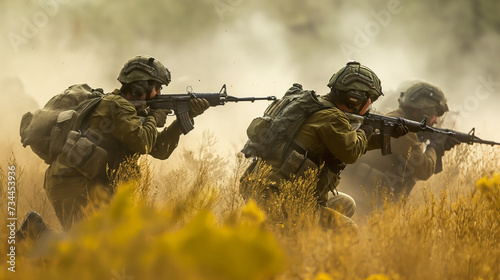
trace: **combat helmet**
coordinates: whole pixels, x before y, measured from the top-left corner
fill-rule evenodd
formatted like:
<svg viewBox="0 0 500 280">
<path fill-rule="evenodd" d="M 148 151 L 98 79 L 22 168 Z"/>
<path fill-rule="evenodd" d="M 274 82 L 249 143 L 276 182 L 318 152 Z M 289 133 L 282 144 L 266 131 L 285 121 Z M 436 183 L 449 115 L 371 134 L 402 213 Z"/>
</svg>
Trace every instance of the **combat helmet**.
<svg viewBox="0 0 500 280">
<path fill-rule="evenodd" d="M 148 56 L 144 55 L 139 55 L 127 61 L 121 70 L 117 80 L 123 84 L 127 84 L 138 81 L 147 81 L 152 80 L 160 83 L 161 84 L 168 85 L 171 80 L 171 75 L 169 71 L 163 64 L 153 57 Z"/>
<path fill-rule="evenodd" d="M 446 98 L 443 92 L 438 87 L 428 83 L 424 82 L 417 82 L 412 85 L 404 92 L 402 92 L 400 97 L 398 100 L 401 107 L 406 107 L 423 110 L 431 109 L 435 108 L 438 117 L 442 116 L 445 112 L 449 111 Z"/>
<path fill-rule="evenodd" d="M 350 90 L 354 90 L 358 91 L 365 92 L 369 95 L 373 102 L 384 93 L 382 93 L 381 82 L 377 76 L 372 70 L 356 61 L 349 61 L 346 66 L 341 69 L 334 74 L 329 80 L 328 87 L 332 89 L 332 91 L 337 90 L 344 92 L 348 92 Z"/>
</svg>

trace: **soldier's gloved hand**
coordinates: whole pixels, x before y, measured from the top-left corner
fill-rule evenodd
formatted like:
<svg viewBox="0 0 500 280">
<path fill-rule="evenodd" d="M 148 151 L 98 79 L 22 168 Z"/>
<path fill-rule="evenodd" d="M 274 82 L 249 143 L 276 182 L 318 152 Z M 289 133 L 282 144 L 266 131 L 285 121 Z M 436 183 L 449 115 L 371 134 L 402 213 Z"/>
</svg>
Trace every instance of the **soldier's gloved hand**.
<svg viewBox="0 0 500 280">
<path fill-rule="evenodd" d="M 200 115 L 207 109 L 211 106 L 210 105 L 206 99 L 202 98 L 194 98 L 189 101 L 189 117 L 192 119 Z"/>
<path fill-rule="evenodd" d="M 452 149 L 455 146 L 461 143 L 456 137 L 452 136 L 446 136 L 446 139 L 443 145 L 444 151 L 448 151 Z"/>
<path fill-rule="evenodd" d="M 438 158 L 441 158 L 444 154 L 445 150 L 444 145 L 446 135 L 436 134 L 429 140 L 430 142 L 428 146 L 433 147 L 436 152 Z"/>
<path fill-rule="evenodd" d="M 172 111 L 168 110 L 160 109 L 151 109 L 149 115 L 153 116 L 155 118 L 157 127 L 161 127 L 165 126 L 167 115 L 168 114 Z"/>
<path fill-rule="evenodd" d="M 374 131 L 374 128 L 371 126 L 362 124 L 359 128 L 359 129 L 364 131 L 367 138 L 367 140 L 368 138 L 369 140 L 372 135 Z"/>
<path fill-rule="evenodd" d="M 392 133 L 391 132 L 391 137 L 396 138 L 398 138 L 407 134 L 408 132 L 409 134 L 409 128 L 405 125 L 401 119 L 402 118 L 398 118 L 398 120 L 394 127 L 394 129 Z"/>
</svg>

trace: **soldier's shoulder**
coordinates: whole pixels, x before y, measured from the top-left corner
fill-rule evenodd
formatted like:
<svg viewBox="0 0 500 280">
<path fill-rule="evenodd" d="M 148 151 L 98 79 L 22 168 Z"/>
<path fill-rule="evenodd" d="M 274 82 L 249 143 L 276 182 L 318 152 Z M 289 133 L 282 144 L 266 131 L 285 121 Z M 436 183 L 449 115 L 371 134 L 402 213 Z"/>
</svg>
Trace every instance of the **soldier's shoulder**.
<svg viewBox="0 0 500 280">
<path fill-rule="evenodd" d="M 334 106 L 332 107 L 327 107 L 323 109 L 316 112 L 311 116 L 310 121 L 317 122 L 334 123 L 338 124 L 339 123 L 344 123 L 348 125 L 349 121 L 347 117 L 343 111 L 338 108 Z"/>
<path fill-rule="evenodd" d="M 318 99 L 322 106 L 322 109 L 317 112 L 320 114 L 324 114 L 338 116 L 342 116 L 346 117 L 342 110 L 339 109 L 333 102 L 329 95 L 323 95 L 318 98 Z"/>
<path fill-rule="evenodd" d="M 345 113 L 341 110 L 338 108 L 334 106 L 330 107 L 326 107 L 318 112 L 320 114 L 330 115 L 336 117 L 346 117 Z"/>
<path fill-rule="evenodd" d="M 127 100 L 120 95 L 115 93 L 116 92 L 112 92 L 110 93 L 109 93 L 104 96 L 104 100 L 110 101 L 114 102 L 117 101 L 121 102 L 121 100 L 125 101 Z"/>
<path fill-rule="evenodd" d="M 108 93 L 103 99 L 104 102 L 100 103 L 104 106 L 110 106 L 111 111 L 112 110 L 120 110 L 135 111 L 135 107 L 127 100 L 125 98 L 118 94 L 112 93 Z"/>
</svg>

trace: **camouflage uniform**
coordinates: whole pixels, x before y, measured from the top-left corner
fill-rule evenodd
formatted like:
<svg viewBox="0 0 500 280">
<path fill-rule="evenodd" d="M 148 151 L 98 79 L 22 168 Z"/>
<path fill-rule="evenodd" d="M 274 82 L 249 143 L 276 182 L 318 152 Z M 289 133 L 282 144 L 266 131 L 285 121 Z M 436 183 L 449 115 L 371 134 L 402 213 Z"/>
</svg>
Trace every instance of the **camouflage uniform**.
<svg viewBox="0 0 500 280">
<path fill-rule="evenodd" d="M 320 216 L 324 225 L 329 228 L 340 222 L 341 226 L 356 227 L 350 218 L 354 214 L 355 202 L 349 195 L 335 191 L 340 179 L 340 175 L 346 164 L 354 163 L 369 149 L 380 148 L 379 141 L 369 141 L 372 131 L 361 129 L 355 130 L 342 110 L 338 108 L 335 98 L 338 90 L 346 91 L 355 89 L 359 95 L 363 97 L 362 107 L 367 104 L 368 99 L 375 99 L 382 94 L 379 80 L 371 70 L 356 62 L 349 63 L 332 77 L 328 86 L 332 89 L 332 93 L 319 97 L 319 101 L 325 108 L 317 111 L 307 118 L 293 138 L 284 158 L 288 157 L 294 151 L 306 156 L 318 167 L 323 165 L 316 188 L 316 194 L 318 198 L 318 207 Z M 269 159 L 265 158 L 255 162 L 255 167 L 251 166 L 247 172 L 261 169 L 259 165 L 265 164 L 271 166 L 272 172 L 269 178 L 273 183 L 272 190 L 278 192 L 278 184 L 281 179 L 286 179 L 283 173 L 284 163 L 280 156 Z M 298 90 L 294 87 L 302 89 L 300 85 L 296 84 L 288 91 Z M 334 193 L 334 197 L 328 198 L 329 192 Z M 250 146 L 251 139 L 246 146 Z M 245 198 L 245 189 L 243 192 Z"/>
<path fill-rule="evenodd" d="M 366 151 L 368 147 L 368 140 L 364 130 L 354 130 L 351 126 L 343 111 L 334 106 L 329 95 L 320 98 L 320 102 L 332 108 L 321 110 L 314 114 L 306 121 L 297 134 L 293 141 L 299 146 L 306 150 L 316 158 L 315 163 L 319 166 L 325 163 L 325 175 L 318 185 L 317 191 L 319 196 L 318 203 L 324 207 L 326 204 L 328 191 L 335 190 L 340 180 L 340 173 L 346 164 L 351 164 L 357 161 Z M 376 148 L 375 144 L 370 148 Z"/>
<path fill-rule="evenodd" d="M 360 179 L 356 186 L 360 185 L 367 188 L 369 192 L 378 184 L 378 185 L 387 187 L 395 196 L 402 194 L 408 195 L 418 180 L 426 180 L 436 173 L 437 154 L 434 148 L 430 146 L 425 148 L 417 133 L 410 133 L 398 139 L 391 139 L 391 147 L 392 153 L 383 157 L 379 151 L 368 152 L 361 160 L 346 170 L 345 177 L 354 177 Z M 387 114 L 387 116 L 396 117 L 409 118 L 403 109 L 401 108 Z"/>
<path fill-rule="evenodd" d="M 384 156 L 378 151 L 370 151 L 356 163 L 346 168 L 341 188 L 349 191 L 358 203 L 358 210 L 363 214 L 369 214 L 371 203 L 381 203 L 382 193 L 390 194 L 395 198 L 401 195 L 408 196 L 418 180 L 428 180 L 432 175 L 438 173 L 442 170 L 441 161 L 442 154 L 436 152 L 436 145 L 425 145 L 426 140 L 418 133 L 409 133 L 397 139 L 391 139 L 391 154 Z M 400 108 L 385 115 L 393 117 L 400 117 L 417 121 L 422 120 L 409 113 L 411 110 L 418 109 L 423 110 L 424 115 L 428 120 L 434 117 L 443 115 L 448 109 L 444 95 L 438 87 L 425 83 L 414 83 L 400 98 Z M 420 93 L 428 94 L 434 92 L 433 98 L 428 98 Z M 412 99 L 407 97 L 413 95 Z M 425 112 L 430 109 L 430 113 Z"/>
<path fill-rule="evenodd" d="M 341 110 L 334 106 L 329 95 L 320 97 L 320 101 L 331 108 L 318 111 L 308 118 L 299 131 L 293 141 L 296 146 L 306 150 L 317 166 L 325 165 L 320 175 L 316 190 L 321 215 L 329 216 L 337 214 L 331 212 L 330 208 L 342 214 L 339 218 L 344 219 L 344 223 L 353 223 L 342 216 L 350 217 L 354 214 L 355 204 L 354 200 L 348 195 L 335 190 L 340 180 L 340 174 L 345 166 L 345 164 L 350 164 L 355 162 L 366 152 L 369 147 L 369 142 L 364 130 L 354 130 L 351 126 L 345 114 Z M 274 174 L 278 173 L 282 163 L 270 165 Z M 378 147 L 376 142 L 370 140 L 370 150 Z M 328 195 L 329 191 L 336 195 L 329 200 Z"/>
<path fill-rule="evenodd" d="M 156 158 L 167 159 L 177 146 L 181 132 L 176 121 L 159 133 L 156 126 L 163 126 L 166 118 L 166 112 L 159 110 L 151 110 L 148 116 L 142 117 L 138 116 L 136 109 L 128 100 L 140 100 L 152 98 L 151 94 L 158 94 L 162 85 L 168 85 L 171 80 L 170 72 L 164 65 L 153 57 L 145 56 L 136 56 L 125 63 L 119 74 L 118 79 L 122 85 L 121 91 L 117 90 L 105 96 L 100 102 L 86 117 L 80 129 L 82 133 L 82 138 L 87 137 L 100 149 L 90 149 L 84 146 L 78 146 L 79 140 L 66 150 L 74 151 L 90 150 L 91 154 L 86 157 L 97 157 L 96 162 L 99 168 L 93 168 L 93 172 L 85 172 L 86 165 L 78 165 L 73 163 L 63 147 L 63 151 L 49 167 L 46 172 L 45 177 L 44 187 L 62 226 L 65 230 L 69 229 L 74 222 L 82 218 L 84 208 L 91 202 L 101 202 L 110 198 L 112 191 L 107 174 L 107 168 L 116 170 L 125 159 L 135 154 L 149 154 Z M 70 143 L 71 135 L 67 136 L 66 144 Z"/>
<path fill-rule="evenodd" d="M 161 93 L 162 85 L 168 85 L 171 80 L 170 72 L 162 63 L 150 56 L 136 56 L 125 63 L 117 79 L 122 85 L 121 89 L 103 96 L 101 90 L 97 90 L 99 99 L 90 106 L 89 103 L 79 103 L 89 107 L 89 112 L 78 109 L 79 115 L 67 131 L 57 126 L 51 127 L 51 131 L 61 132 L 50 139 L 50 145 L 46 148 L 50 165 L 45 174 L 44 188 L 60 222 L 65 231 L 70 229 L 74 222 L 79 221 L 84 214 L 83 209 L 88 206 L 97 206 L 104 201 L 110 199 L 113 191 L 107 171 L 117 170 L 126 159 L 128 168 L 136 169 L 133 175 L 141 173 L 134 156 L 138 154 L 149 154 L 158 159 L 167 159 L 176 147 L 182 132 L 176 120 L 170 126 L 159 133 L 157 127 L 165 126 L 167 111 L 160 109 L 141 111 L 141 117 L 130 101 L 142 101 L 150 99 Z M 31 211 L 27 215 L 16 235 L 21 239 L 35 239 L 51 231 L 37 212 Z M 210 105 L 204 97 L 189 100 L 189 116 L 191 120 L 205 111 Z M 90 89 L 87 85 L 73 89 L 86 91 Z M 57 157 L 53 160 L 50 150 L 56 151 Z M 68 119 L 67 115 L 63 115 L 61 123 Z M 72 116 L 78 114 L 74 110 Z M 78 95 L 69 97 L 75 99 Z M 62 147 L 58 147 L 60 142 Z"/>
<path fill-rule="evenodd" d="M 108 153 L 105 163 L 110 169 L 116 169 L 125 158 L 136 153 L 143 154 L 148 153 L 154 157 L 160 159 L 167 159 L 177 146 L 181 132 L 176 121 L 162 131 L 158 132 L 155 118 L 151 116 L 146 117 L 143 122 L 137 114 L 136 110 L 132 104 L 120 95 L 120 91 L 116 90 L 112 93 L 107 95 L 90 114 L 84 127 L 88 128 L 102 136 L 99 146 L 103 147 Z M 80 220 L 82 213 L 82 208 L 86 206 L 89 199 L 103 194 L 97 193 L 99 188 L 109 195 L 113 192 L 110 188 L 105 165 L 95 178 L 88 178 L 84 176 L 76 169 L 66 162 L 66 157 L 61 153 L 46 171 L 44 187 L 60 222 L 65 230 L 69 229 L 74 221 Z"/>
</svg>

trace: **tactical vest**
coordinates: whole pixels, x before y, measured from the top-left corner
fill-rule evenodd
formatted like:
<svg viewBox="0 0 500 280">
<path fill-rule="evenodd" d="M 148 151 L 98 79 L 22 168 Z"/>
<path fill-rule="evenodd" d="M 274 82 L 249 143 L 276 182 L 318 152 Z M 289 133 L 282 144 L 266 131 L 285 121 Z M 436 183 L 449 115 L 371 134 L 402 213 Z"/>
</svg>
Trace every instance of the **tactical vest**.
<svg viewBox="0 0 500 280">
<path fill-rule="evenodd" d="M 43 108 L 35 111 L 24 114 L 21 121 L 20 130 L 21 141 L 24 147 L 29 145 L 34 152 L 48 164 L 52 163 L 63 150 L 63 146 L 67 146 L 68 153 L 70 152 L 70 148 L 67 143 L 69 138 L 71 143 L 76 141 L 82 136 L 74 135 L 79 133 L 79 131 L 85 118 L 96 105 L 101 101 L 104 96 L 102 89 L 93 89 L 86 84 L 80 84 L 71 86 L 59 94 L 50 99 Z"/>
<path fill-rule="evenodd" d="M 324 105 L 319 101 L 315 91 L 303 90 L 301 84 L 294 84 L 285 94 L 281 99 L 276 100 L 267 108 L 262 116 L 254 119 L 249 126 L 247 130 L 247 134 L 249 139 L 242 150 L 246 157 L 259 157 L 265 160 L 274 160 L 283 162 L 288 155 L 289 149 L 295 136 L 303 124 L 311 115 L 320 110 L 330 108 Z"/>
</svg>

